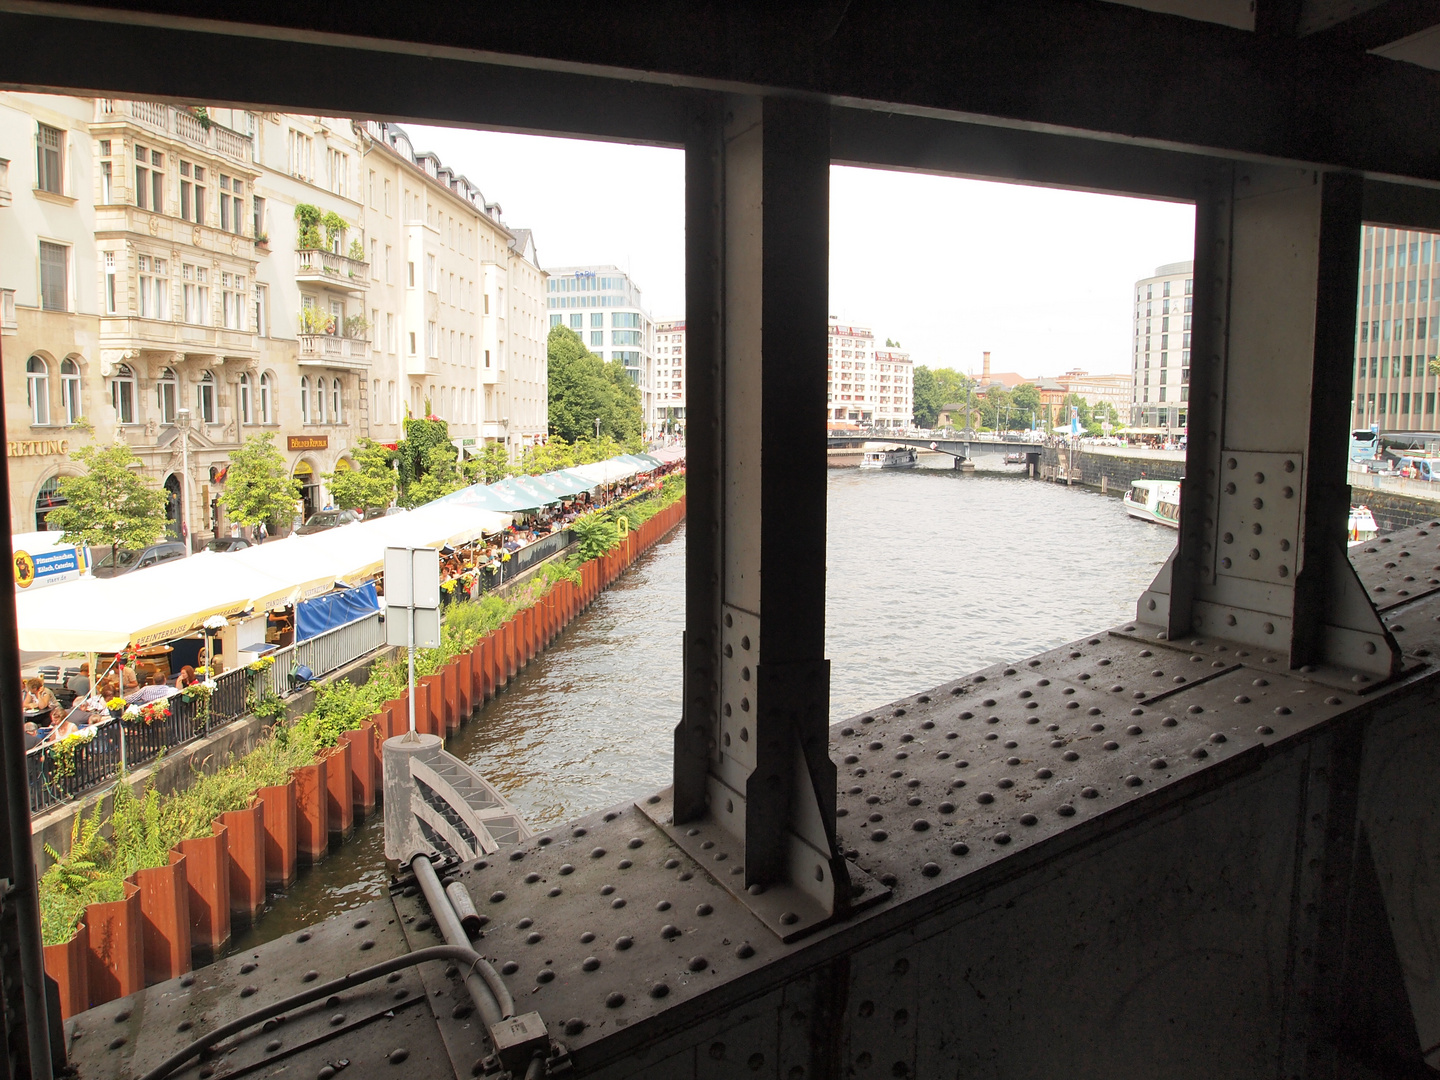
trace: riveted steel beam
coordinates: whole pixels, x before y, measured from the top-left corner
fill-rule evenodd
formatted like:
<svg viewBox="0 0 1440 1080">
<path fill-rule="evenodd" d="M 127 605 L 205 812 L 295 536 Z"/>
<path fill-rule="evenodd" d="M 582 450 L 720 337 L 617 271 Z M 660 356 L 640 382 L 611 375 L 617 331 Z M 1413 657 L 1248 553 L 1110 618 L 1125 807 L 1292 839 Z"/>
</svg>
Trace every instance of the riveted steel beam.
<svg viewBox="0 0 1440 1080">
<path fill-rule="evenodd" d="M 851 875 L 834 842 L 836 782 L 826 743 L 829 671 L 824 655 L 826 447 L 809 433 L 822 428 L 826 394 L 828 259 L 829 110 L 817 104 L 774 98 L 731 98 L 719 123 L 687 144 L 688 303 L 701 353 L 692 346 L 691 369 L 705 382 L 692 384 L 691 469 L 700 479 L 689 528 L 699 536 L 688 560 L 685 713 L 676 733 L 675 787 L 660 802 L 641 805 L 777 933 L 790 940 L 849 910 Z M 883 893 L 859 883 L 859 897 Z"/>
<path fill-rule="evenodd" d="M 1400 671 L 1400 650 L 1380 619 L 1346 558 L 1344 529 L 1350 500 L 1345 478 L 1349 383 L 1354 334 L 1356 278 L 1364 186 L 1354 175 L 1236 165 L 1216 170 L 1198 201 L 1187 461 L 1177 550 L 1137 606 L 1139 622 L 1172 639 L 1192 630 L 1287 654 L 1290 666 L 1314 671 L 1329 681 L 1375 685 Z"/>
</svg>

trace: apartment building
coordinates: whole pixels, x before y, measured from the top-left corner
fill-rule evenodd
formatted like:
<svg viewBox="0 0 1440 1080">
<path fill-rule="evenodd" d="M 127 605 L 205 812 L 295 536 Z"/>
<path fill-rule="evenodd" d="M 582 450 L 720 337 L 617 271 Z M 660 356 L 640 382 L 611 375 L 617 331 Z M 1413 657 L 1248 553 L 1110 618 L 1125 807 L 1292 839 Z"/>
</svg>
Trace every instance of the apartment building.
<svg viewBox="0 0 1440 1080">
<path fill-rule="evenodd" d="M 546 433 L 543 282 L 531 237 L 507 231 L 473 184 L 411 148 L 401 129 L 334 118 L 176 107 L 140 101 L 0 93 L 0 344 L 6 356 L 7 450 L 11 460 L 12 528 L 34 531 L 58 500 L 58 477 L 74 470 L 67 454 L 87 440 L 125 440 L 168 494 L 175 531 L 186 520 L 196 544 L 225 525 L 217 503 L 230 453 L 252 434 L 269 430 L 303 489 L 306 513 L 326 504 L 324 474 L 347 467 L 352 447 L 362 436 L 393 443 L 405 413 L 430 412 L 449 421 L 458 453 L 496 439 L 518 452 Z"/>
<path fill-rule="evenodd" d="M 840 324 L 834 316 L 829 321 L 827 379 L 828 427 L 873 427 L 878 384 L 873 396 L 871 390 L 870 371 L 875 351 L 873 332 L 868 328 Z"/>
<path fill-rule="evenodd" d="M 654 358 L 654 322 L 644 307 L 641 289 L 625 272 L 612 265 L 558 267 L 551 271 L 547 285 L 548 326 L 565 325 L 579 334 L 588 348 L 604 360 L 621 362 L 641 392 L 644 431 L 648 434 L 656 431 L 657 419 L 653 364 Z"/>
<path fill-rule="evenodd" d="M 1185 427 L 1188 405 L 1191 329 L 1193 314 L 1193 260 L 1158 266 L 1154 275 L 1136 281 L 1133 314 L 1133 342 L 1129 422 L 1132 428 L 1181 430 Z"/>
<path fill-rule="evenodd" d="M 908 353 L 888 348 L 874 351 L 869 381 L 875 400 L 874 425 L 877 429 L 903 431 L 913 428 L 913 363 Z"/>
<path fill-rule="evenodd" d="M 685 394 L 685 346 L 686 328 L 684 320 L 670 320 L 656 323 L 654 329 L 654 389 L 657 432 L 661 434 L 673 434 L 684 430 L 686 413 Z"/>
<path fill-rule="evenodd" d="M 1440 426 L 1436 413 L 1438 376 L 1430 367 L 1440 349 L 1440 282 L 1440 235 L 1368 226 L 1363 233 L 1359 288 L 1355 364 L 1353 376 L 1352 425 L 1358 429 L 1374 426 L 1383 432 L 1436 431 Z"/>
</svg>

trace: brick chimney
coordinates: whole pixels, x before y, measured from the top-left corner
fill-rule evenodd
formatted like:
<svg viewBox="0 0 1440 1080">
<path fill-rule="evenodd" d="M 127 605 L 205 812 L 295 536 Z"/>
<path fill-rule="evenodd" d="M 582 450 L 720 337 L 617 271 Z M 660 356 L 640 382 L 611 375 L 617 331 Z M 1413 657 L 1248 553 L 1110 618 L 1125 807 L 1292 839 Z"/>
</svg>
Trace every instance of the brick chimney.
<svg viewBox="0 0 1440 1080">
<path fill-rule="evenodd" d="M 991 369 L 990 352 L 986 350 L 983 354 L 982 381 L 982 385 L 989 385 L 991 378 Z"/>
</svg>

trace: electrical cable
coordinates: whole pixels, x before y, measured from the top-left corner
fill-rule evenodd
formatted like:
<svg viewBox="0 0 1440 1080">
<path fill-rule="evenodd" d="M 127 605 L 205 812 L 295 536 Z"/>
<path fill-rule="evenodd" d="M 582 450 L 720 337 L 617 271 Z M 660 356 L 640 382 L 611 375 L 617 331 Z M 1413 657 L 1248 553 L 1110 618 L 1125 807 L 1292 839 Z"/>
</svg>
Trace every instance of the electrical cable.
<svg viewBox="0 0 1440 1080">
<path fill-rule="evenodd" d="M 162 1080 L 191 1059 L 220 1041 L 268 1019 L 396 971 L 431 961 L 451 961 L 469 966 L 472 974 L 476 966 L 486 962 L 469 946 L 447 944 L 430 947 L 392 958 L 318 985 L 247 1014 L 217 1028 L 186 1046 L 143 1075 L 140 1080 Z"/>
</svg>

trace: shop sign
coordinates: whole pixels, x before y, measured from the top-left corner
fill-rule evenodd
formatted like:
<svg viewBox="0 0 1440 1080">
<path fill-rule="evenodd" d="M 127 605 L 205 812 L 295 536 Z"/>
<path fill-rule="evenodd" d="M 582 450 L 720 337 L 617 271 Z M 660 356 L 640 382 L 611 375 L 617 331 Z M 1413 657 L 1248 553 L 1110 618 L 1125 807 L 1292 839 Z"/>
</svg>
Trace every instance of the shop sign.
<svg viewBox="0 0 1440 1080">
<path fill-rule="evenodd" d="M 304 436 L 287 436 L 287 449 L 291 451 L 324 450 L 328 448 L 328 435 L 308 435 Z"/>
<path fill-rule="evenodd" d="M 55 439 L 51 440 L 7 440 L 7 456 L 11 458 L 31 456 L 65 455 L 69 453 L 68 439 Z"/>
</svg>

